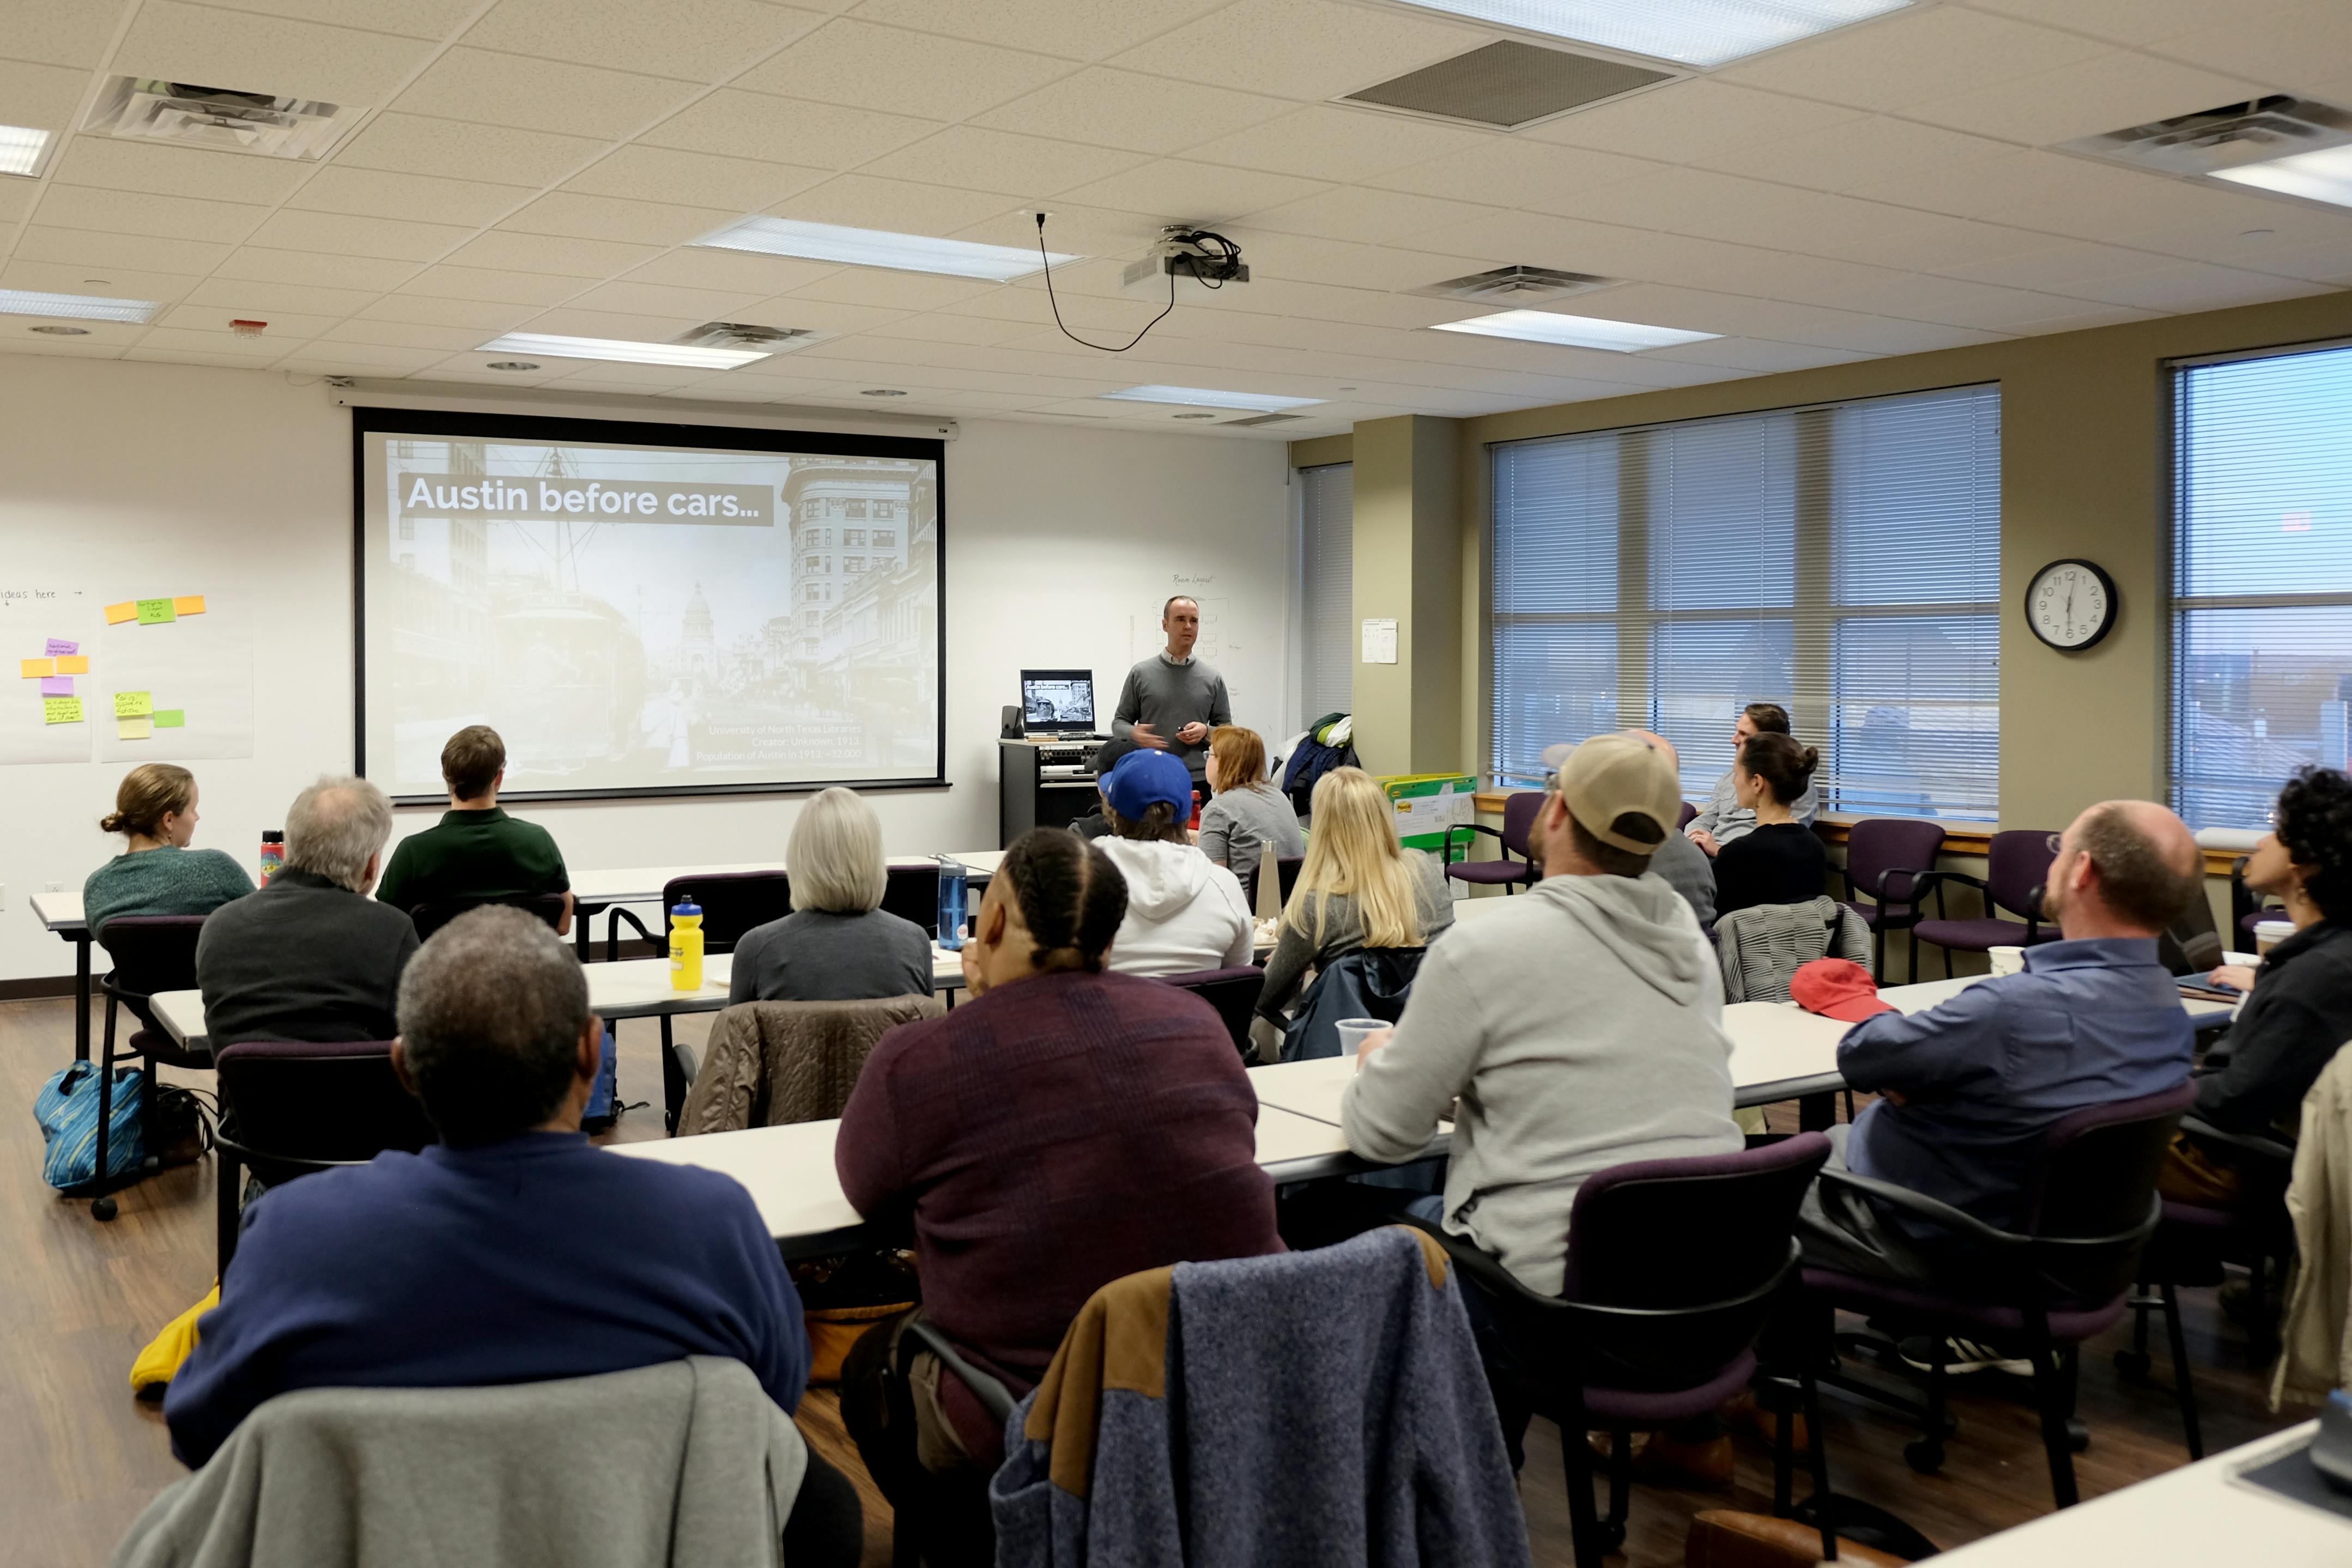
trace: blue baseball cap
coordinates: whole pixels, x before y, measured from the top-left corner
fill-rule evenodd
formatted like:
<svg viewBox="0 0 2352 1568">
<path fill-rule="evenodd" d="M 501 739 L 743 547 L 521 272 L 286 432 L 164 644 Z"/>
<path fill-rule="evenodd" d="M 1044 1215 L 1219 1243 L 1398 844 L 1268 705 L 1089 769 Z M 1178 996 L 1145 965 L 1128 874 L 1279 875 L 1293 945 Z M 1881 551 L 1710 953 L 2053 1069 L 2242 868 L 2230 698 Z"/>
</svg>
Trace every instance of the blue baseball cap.
<svg viewBox="0 0 2352 1568">
<path fill-rule="evenodd" d="M 1194 783 L 1184 763 L 1165 749 L 1139 749 L 1120 759 L 1101 785 L 1105 797 L 1119 817 L 1131 821 L 1139 820 L 1153 802 L 1165 802 L 1175 809 L 1180 819 L 1190 820 Z"/>
</svg>

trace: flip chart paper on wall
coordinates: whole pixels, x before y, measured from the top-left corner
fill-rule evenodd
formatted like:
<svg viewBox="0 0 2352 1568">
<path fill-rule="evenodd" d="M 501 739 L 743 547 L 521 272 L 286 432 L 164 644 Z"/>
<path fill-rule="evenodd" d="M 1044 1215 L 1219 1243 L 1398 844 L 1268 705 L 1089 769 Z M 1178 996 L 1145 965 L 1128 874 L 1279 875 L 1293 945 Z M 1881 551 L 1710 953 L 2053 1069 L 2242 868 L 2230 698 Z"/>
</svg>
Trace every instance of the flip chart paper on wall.
<svg viewBox="0 0 2352 1568">
<path fill-rule="evenodd" d="M 175 601 L 170 598 L 158 598 L 136 601 L 136 617 L 141 625 L 169 623 L 176 620 Z"/>
<path fill-rule="evenodd" d="M 171 728 L 184 728 L 185 725 L 184 709 L 160 709 L 152 714 L 152 725 L 156 729 Z"/>
<path fill-rule="evenodd" d="M 45 653 L 50 656 L 77 654 L 79 651 L 79 642 L 55 638 L 48 638 Z"/>
<path fill-rule="evenodd" d="M 253 757 L 257 726 L 249 610 L 254 603 L 241 590 L 193 575 L 171 585 L 202 591 L 205 612 L 191 616 L 175 612 L 173 622 L 126 629 L 107 637 L 91 665 L 104 682 L 99 703 L 116 692 L 147 692 L 153 707 L 122 717 L 152 716 L 154 708 L 179 709 L 184 719 L 178 728 L 157 725 L 151 737 L 127 741 L 111 727 L 97 725 L 90 733 L 97 762 L 131 763 L 155 758 L 177 762 Z"/>
<path fill-rule="evenodd" d="M 89 662 L 88 655 L 67 655 L 58 657 L 55 662 L 56 673 L 60 675 L 80 674 L 89 673 Z"/>
<path fill-rule="evenodd" d="M 20 659 L 20 677 L 28 679 L 47 677 L 57 673 L 54 660 L 49 658 Z"/>
<path fill-rule="evenodd" d="M 173 602 L 175 614 L 182 617 L 204 614 L 206 609 L 205 600 L 203 595 L 175 596 Z"/>
<path fill-rule="evenodd" d="M 42 696 L 74 696 L 74 682 L 71 676 L 59 675 L 44 678 L 39 685 Z"/>
<path fill-rule="evenodd" d="M 82 699 L 79 697 L 51 697 L 44 699 L 44 722 L 49 725 L 80 723 L 84 718 Z"/>
<path fill-rule="evenodd" d="M 45 580 L 25 574 L 24 551 L 0 548 L 0 648 L 9 651 L 0 664 L 0 800 L 13 800 L 11 768 L 15 764 L 91 762 L 97 740 L 96 727 L 85 722 L 89 697 L 86 682 L 79 695 L 71 687 L 45 687 L 54 678 L 79 674 L 87 660 L 78 650 L 91 648 L 101 624 L 101 608 L 108 595 L 66 580 Z M 169 688 L 170 700 L 192 706 L 200 699 L 174 685 Z M 121 685 L 157 686 L 168 683 L 167 673 Z M 26 674 L 23 655 L 40 655 L 38 674 Z"/>
<path fill-rule="evenodd" d="M 147 691 L 118 692 L 113 695 L 113 710 L 117 718 L 147 716 L 152 714 L 152 693 Z"/>
<path fill-rule="evenodd" d="M 110 626 L 136 620 L 139 614 L 138 604 L 134 601 L 107 605 L 104 610 L 105 618 Z"/>
<path fill-rule="evenodd" d="M 117 738 L 127 741 L 150 739 L 152 736 L 153 727 L 151 719 L 145 716 L 118 718 Z"/>
</svg>

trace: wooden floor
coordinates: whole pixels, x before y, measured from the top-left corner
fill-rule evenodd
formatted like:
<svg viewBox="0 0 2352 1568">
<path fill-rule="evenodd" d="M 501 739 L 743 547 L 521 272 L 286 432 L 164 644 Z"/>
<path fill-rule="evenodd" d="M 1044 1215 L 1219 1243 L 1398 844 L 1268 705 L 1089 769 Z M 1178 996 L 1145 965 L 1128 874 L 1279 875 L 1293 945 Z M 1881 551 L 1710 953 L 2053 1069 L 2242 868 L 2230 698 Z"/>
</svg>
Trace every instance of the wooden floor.
<svg viewBox="0 0 2352 1568">
<path fill-rule="evenodd" d="M 101 1226 L 82 1202 L 59 1197 L 39 1181 L 40 1137 L 29 1110 L 39 1082 L 71 1059 L 71 1004 L 50 1000 L 0 1003 L 0 1559 L 16 1568 L 88 1568 L 104 1563 L 114 1542 L 156 1491 L 180 1475 L 157 1410 L 132 1398 L 126 1375 L 138 1349 L 169 1319 L 196 1301 L 213 1283 L 213 1161 L 165 1173 L 120 1195 L 120 1218 Z M 2051 1505 L 2036 1423 L 2025 1404 L 1980 1377 L 1963 1380 L 1953 1406 L 1962 1424 L 1939 1476 L 1916 1476 L 1900 1457 L 1908 1436 L 1896 1423 L 1829 1395 L 1827 1434 L 1834 1489 L 1890 1509 L 1947 1549 L 2042 1514 Z M 2084 1496 L 2093 1497 L 2179 1465 L 2185 1458 L 2160 1350 L 2154 1388 L 2119 1379 L 2109 1362 L 2122 1330 L 2085 1352 L 2081 1404 L 2094 1443 L 2075 1462 Z M 2210 1453 L 2294 1420 L 2267 1414 L 2242 1333 L 2217 1311 L 2213 1290 L 2182 1293 Z M 1743 1438 L 1733 1488 L 1720 1494 L 1636 1488 L 1624 1562 L 1632 1568 L 1679 1565 L 1689 1516 L 1707 1507 L 1769 1511 L 1769 1456 Z M 1557 1432 L 1538 1421 L 1521 1488 L 1537 1563 L 1572 1562 Z M 828 1393 L 812 1392 L 799 1419 L 812 1444 L 858 1481 L 868 1504 L 868 1565 L 888 1563 L 889 1511 L 866 1479 Z M 623 1025 L 621 1086 L 626 1099 L 659 1098 L 654 1023 Z M 616 1138 L 661 1136 L 657 1105 L 626 1115 Z M 698 1040 L 707 1020 L 683 1019 L 682 1036 Z"/>
</svg>

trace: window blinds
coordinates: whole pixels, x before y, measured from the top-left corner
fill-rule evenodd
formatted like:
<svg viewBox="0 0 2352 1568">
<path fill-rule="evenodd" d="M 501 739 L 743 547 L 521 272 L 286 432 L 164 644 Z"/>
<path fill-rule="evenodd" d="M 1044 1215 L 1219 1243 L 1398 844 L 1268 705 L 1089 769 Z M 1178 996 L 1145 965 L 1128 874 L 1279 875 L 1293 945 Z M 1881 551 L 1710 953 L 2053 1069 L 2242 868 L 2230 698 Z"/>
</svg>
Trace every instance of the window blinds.
<svg viewBox="0 0 2352 1568">
<path fill-rule="evenodd" d="M 1539 780 L 1544 747 L 1622 726 L 1644 725 L 1676 743 L 1686 795 L 1702 798 L 1730 764 L 1733 726 L 1746 703 L 1771 700 L 1790 708 L 1799 739 L 1821 748 L 1822 808 L 1844 812 L 1990 820 L 1998 813 L 1999 396 L 1988 386 L 1497 445 L 1493 460 L 1493 771 L 1507 786 Z"/>
<path fill-rule="evenodd" d="M 1354 646 L 1352 637 L 1352 464 L 1338 464 L 1300 470 L 1302 502 L 1301 622 L 1303 632 L 1299 722 L 1309 723 L 1328 713 L 1351 711 Z"/>
<path fill-rule="evenodd" d="M 2352 699 L 2352 348 L 2183 367 L 2175 371 L 2172 789 L 2175 807 L 2192 827 L 2252 828 L 2268 824 L 2281 783 L 2300 765 L 2347 766 L 2347 699 Z"/>
</svg>

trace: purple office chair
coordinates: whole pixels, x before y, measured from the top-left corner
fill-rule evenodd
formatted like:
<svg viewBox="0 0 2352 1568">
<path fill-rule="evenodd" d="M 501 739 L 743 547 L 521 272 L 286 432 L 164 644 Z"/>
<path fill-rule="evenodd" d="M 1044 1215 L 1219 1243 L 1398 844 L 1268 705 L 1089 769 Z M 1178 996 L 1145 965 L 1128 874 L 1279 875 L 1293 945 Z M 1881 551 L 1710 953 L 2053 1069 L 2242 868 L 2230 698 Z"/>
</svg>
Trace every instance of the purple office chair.
<svg viewBox="0 0 2352 1568">
<path fill-rule="evenodd" d="M 421 903 L 408 911 L 420 942 L 428 940 L 440 929 L 465 914 L 480 907 L 498 905 L 520 907 L 554 930 L 562 921 L 565 901 L 561 894 L 519 894 L 451 898 Z"/>
<path fill-rule="evenodd" d="M 1679 832 L 1685 829 L 1698 813 L 1698 808 L 1691 801 L 1685 800 L 1681 803 L 1675 830 Z"/>
<path fill-rule="evenodd" d="M 1912 925 L 1914 938 L 1942 947 L 1947 978 L 1954 974 L 1951 956 L 1954 950 L 1982 953 L 1997 946 L 2029 946 L 2055 937 L 2043 935 L 2040 913 L 2040 894 L 2055 855 L 2048 845 L 2053 835 L 2043 831 L 2007 831 L 1991 834 L 1988 853 L 1988 877 L 1982 880 L 1949 871 L 1929 873 L 1925 882 L 1913 887 L 1913 907 L 1932 889 L 1938 907 L 1936 918 L 1917 920 Z M 1968 919 L 1947 918 L 1942 890 L 1948 882 L 1977 888 L 1984 897 L 1986 915 Z M 2026 917 L 2021 922 L 2000 918 L 1992 912 L 2002 907 Z"/>
<path fill-rule="evenodd" d="M 1868 819 L 1853 822 L 1849 831 L 1846 860 L 1841 872 L 1846 885 L 1846 905 L 1872 929 L 1874 944 L 1874 977 L 1884 985 L 1886 933 L 1916 926 L 1923 915 L 1918 900 L 1927 888 L 1945 833 L 1937 822 L 1908 819 Z"/>
<path fill-rule="evenodd" d="M 1730 1155 L 1628 1163 L 1596 1173 L 1579 1186 L 1571 1208 L 1562 1294 L 1538 1295 L 1477 1246 L 1433 1223 L 1410 1221 L 1440 1240 L 1467 1280 L 1491 1301 L 1496 1322 L 1530 1373 L 1531 1406 L 1560 1427 L 1578 1568 L 1595 1568 L 1622 1543 L 1628 1507 L 1632 1435 L 1710 1413 L 1748 1385 L 1758 1367 L 1754 1345 L 1799 1264 L 1793 1228 L 1802 1197 L 1830 1154 L 1822 1134 L 1807 1133 Z M 1818 1500 L 1830 1498 L 1823 1433 L 1811 1372 L 1796 1378 L 1811 1437 L 1811 1479 Z M 1597 1519 L 1586 1432 L 1596 1426 L 1612 1431 L 1609 1514 Z M 1794 1424 L 1783 1414 L 1776 1461 L 1776 1512 L 1790 1513 Z M 1827 1509 L 1820 1511 L 1822 1557 L 1837 1556 Z"/>
<path fill-rule="evenodd" d="M 1265 972 L 1260 967 L 1244 966 L 1161 977 L 1161 983 L 1186 989 L 1206 1000 L 1218 1013 L 1236 1048 L 1245 1061 L 1255 1060 L 1250 1039 L 1251 1021 L 1263 988 Z"/>
<path fill-rule="evenodd" d="M 2022 1350 L 2030 1364 L 2053 1493 L 2060 1509 L 2079 1500 L 2071 1456 L 2089 1439 L 2072 1411 L 2079 1344 L 2116 1322 L 2126 1312 L 2145 1247 L 2158 1228 L 2162 1207 L 2154 1190 L 2158 1166 L 2196 1088 L 2186 1081 L 2170 1091 L 2072 1112 L 2044 1131 L 2025 1180 L 2022 1218 L 2014 1230 L 2004 1230 L 1908 1188 L 1841 1169 L 1823 1170 L 1822 1184 L 1851 1189 L 1936 1237 L 1922 1244 L 1939 1276 L 1926 1282 L 1906 1282 L 1808 1267 L 1801 1273 L 1806 1295 L 1822 1305 L 1858 1312 L 1927 1337 L 1931 1350 L 1925 1407 L 1837 1371 L 1822 1380 L 1910 1417 L 1924 1432 L 1905 1452 L 1913 1469 L 1932 1474 L 1944 1464 L 1944 1437 L 1953 1427 L 1946 1410 L 1945 1340 L 1955 1335 Z"/>
<path fill-rule="evenodd" d="M 99 981 L 107 1001 L 98 1083 L 99 1103 L 92 1182 L 83 1190 L 91 1193 L 91 1215 L 100 1221 L 111 1221 L 119 1211 L 112 1192 L 160 1169 L 156 1118 L 158 1063 L 201 1071 L 213 1065 L 208 1052 L 189 1051 L 175 1042 L 154 1017 L 148 1003 L 156 993 L 195 988 L 194 955 L 205 915 L 119 916 L 101 925 L 96 937 L 111 960 L 110 971 Z M 143 1080 L 142 1118 L 148 1159 L 137 1169 L 110 1176 L 110 1139 L 116 1061 L 138 1057 Z M 127 1009 L 140 1026 L 118 1046 L 118 1009 Z"/>
<path fill-rule="evenodd" d="M 1501 831 L 1473 822 L 1447 827 L 1442 852 L 1447 877 L 1478 885 L 1504 885 L 1508 894 L 1537 881 L 1530 846 L 1530 836 L 1546 796 L 1542 790 L 1516 791 L 1506 798 Z M 1453 849 L 1455 832 L 1498 838 L 1504 854 L 1493 861 L 1454 861 Z M 1465 854 L 1472 840 L 1465 840 Z"/>
</svg>

